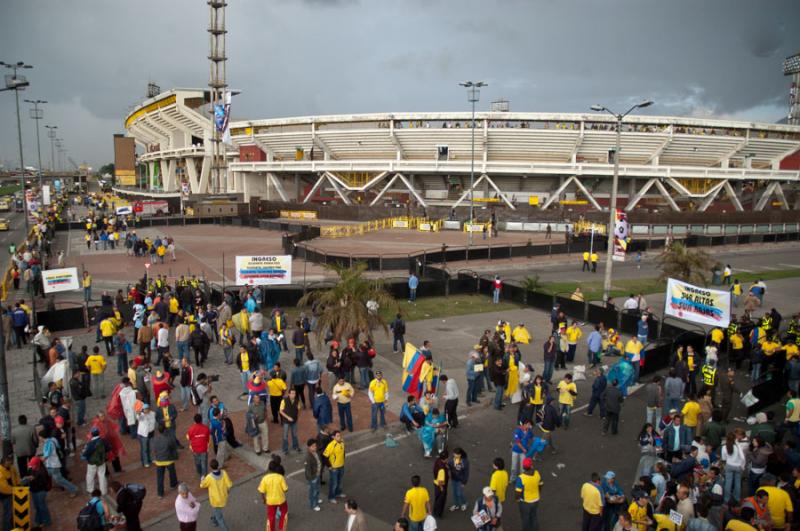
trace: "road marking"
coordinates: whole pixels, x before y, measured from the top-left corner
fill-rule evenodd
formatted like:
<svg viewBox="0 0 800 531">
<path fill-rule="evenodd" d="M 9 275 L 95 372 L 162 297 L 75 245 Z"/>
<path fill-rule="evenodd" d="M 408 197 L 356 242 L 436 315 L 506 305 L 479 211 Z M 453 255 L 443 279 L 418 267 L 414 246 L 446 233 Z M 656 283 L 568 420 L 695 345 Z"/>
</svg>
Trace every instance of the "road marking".
<svg viewBox="0 0 800 531">
<path fill-rule="evenodd" d="M 795 268 L 800 268 L 800 265 L 796 264 L 791 264 L 779 263 L 778 265 L 786 267 Z"/>
<path fill-rule="evenodd" d="M 780 268 L 769 266 L 762 266 L 762 269 L 767 270 L 780 270 Z"/>
<path fill-rule="evenodd" d="M 734 270 L 734 271 L 739 272 L 750 273 L 754 273 L 755 271 L 739 267 L 735 267 Z"/>
</svg>

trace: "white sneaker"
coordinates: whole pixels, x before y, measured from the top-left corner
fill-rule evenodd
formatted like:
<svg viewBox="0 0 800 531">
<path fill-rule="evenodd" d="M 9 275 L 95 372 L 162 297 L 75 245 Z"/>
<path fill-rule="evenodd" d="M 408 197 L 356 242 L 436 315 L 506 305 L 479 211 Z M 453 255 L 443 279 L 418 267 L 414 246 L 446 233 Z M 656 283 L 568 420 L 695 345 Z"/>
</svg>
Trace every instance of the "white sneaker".
<svg viewBox="0 0 800 531">
<path fill-rule="evenodd" d="M 461 511 L 466 511 L 467 507 L 467 506 L 468 505 L 464 504 L 460 507 Z"/>
<path fill-rule="evenodd" d="M 346 495 L 343 493 L 337 496 L 338 498 L 342 499 L 346 498 Z"/>
<path fill-rule="evenodd" d="M 459 509 L 459 506 L 455 505 L 452 505 L 449 509 L 450 512 L 454 512 Z"/>
<path fill-rule="evenodd" d="M 337 504 L 338 503 L 336 499 L 331 499 L 330 498 L 329 503 L 333 504 Z"/>
<path fill-rule="evenodd" d="M 316 506 L 312 509 L 317 512 L 321 511 L 321 507 L 320 506 Z"/>
</svg>

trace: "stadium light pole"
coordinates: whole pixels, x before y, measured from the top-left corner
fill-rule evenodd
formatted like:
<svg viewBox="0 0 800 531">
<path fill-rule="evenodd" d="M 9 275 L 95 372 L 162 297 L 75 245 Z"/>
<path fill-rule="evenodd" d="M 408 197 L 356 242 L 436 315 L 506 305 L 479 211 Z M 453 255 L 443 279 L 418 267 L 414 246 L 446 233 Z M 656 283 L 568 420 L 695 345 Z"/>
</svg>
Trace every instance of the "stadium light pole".
<svg viewBox="0 0 800 531">
<path fill-rule="evenodd" d="M 614 153 L 614 163 L 611 195 L 609 209 L 609 225 L 607 231 L 607 242 L 606 263 L 603 292 L 603 301 L 607 303 L 610 294 L 613 264 L 614 227 L 618 188 L 619 172 L 619 155 L 621 148 L 621 130 L 623 119 L 634 110 L 647 107 L 654 103 L 650 100 L 646 100 L 634 105 L 623 114 L 615 113 L 606 107 L 601 105 L 596 104 L 591 106 L 591 110 L 599 112 L 606 112 L 612 115 L 616 120 L 616 145 Z"/>
<path fill-rule="evenodd" d="M 39 105 L 49 103 L 44 100 L 33 100 L 25 99 L 24 101 L 33 105 L 33 107 L 30 111 L 30 117 L 36 121 L 36 133 L 37 145 L 38 165 L 39 187 L 41 192 L 43 185 L 41 154 L 40 142 L 39 125 L 40 120 L 43 118 L 43 110 L 39 108 Z"/>
<path fill-rule="evenodd" d="M 51 148 L 51 171 L 55 173 L 54 143 L 54 139 L 56 138 L 56 131 L 58 128 L 57 126 L 47 125 L 45 127 L 48 131 L 47 135 L 50 140 Z"/>
<path fill-rule="evenodd" d="M 474 175 L 475 153 L 475 112 L 476 104 L 479 100 L 480 96 L 480 88 L 489 85 L 481 81 L 476 82 L 470 81 L 458 83 L 467 89 L 468 100 L 471 104 L 471 109 L 472 113 L 471 120 L 471 157 L 470 180 L 470 192 L 469 225 L 473 223 L 474 217 L 473 213 L 474 205 Z M 471 246 L 473 238 L 471 225 L 467 230 L 468 238 L 468 246 Z"/>
<path fill-rule="evenodd" d="M 7 63 L 0 60 L 0 66 L 4 66 L 12 70 L 13 74 L 5 77 L 5 88 L 0 90 L 15 90 L 18 138 L 19 151 L 20 159 L 20 180 L 21 190 L 24 197 L 25 189 L 25 173 L 20 114 L 19 103 L 19 91 L 30 85 L 25 77 L 17 74 L 17 71 L 21 69 L 31 69 L 34 67 L 21 61 L 14 63 Z M 27 199 L 23 197 L 24 214 L 26 233 L 29 226 Z M 1 370 L 3 375 L 6 375 L 4 366 Z"/>
</svg>

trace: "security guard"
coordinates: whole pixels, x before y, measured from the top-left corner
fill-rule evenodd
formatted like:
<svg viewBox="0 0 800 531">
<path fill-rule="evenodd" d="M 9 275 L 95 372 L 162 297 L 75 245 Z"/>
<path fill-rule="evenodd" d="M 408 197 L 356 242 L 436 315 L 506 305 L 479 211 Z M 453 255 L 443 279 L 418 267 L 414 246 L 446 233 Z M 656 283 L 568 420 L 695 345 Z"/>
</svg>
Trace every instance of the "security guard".
<svg viewBox="0 0 800 531">
<path fill-rule="evenodd" d="M 712 403 L 714 400 L 714 391 L 717 379 L 717 372 L 716 361 L 713 359 L 708 359 L 706 363 L 702 366 L 701 372 L 703 380 L 703 384 L 706 391 L 712 398 Z"/>
<path fill-rule="evenodd" d="M 789 340 L 796 340 L 794 341 L 800 340 L 800 323 L 798 320 L 798 314 L 795 314 L 790 321 L 788 325 L 787 335 L 790 336 Z"/>
<path fill-rule="evenodd" d="M 587 251 L 585 251 L 582 256 L 583 260 L 582 271 L 589 271 L 590 269 L 590 262 L 589 264 L 590 257 L 590 253 Z"/>
<path fill-rule="evenodd" d="M 599 258 L 598 254 L 596 252 L 592 252 L 591 255 L 591 271 L 595 274 L 597 270 L 597 266 Z"/>
<path fill-rule="evenodd" d="M 773 326 L 773 322 L 771 314 L 767 313 L 762 317 L 760 326 L 768 336 L 771 330 Z"/>
</svg>

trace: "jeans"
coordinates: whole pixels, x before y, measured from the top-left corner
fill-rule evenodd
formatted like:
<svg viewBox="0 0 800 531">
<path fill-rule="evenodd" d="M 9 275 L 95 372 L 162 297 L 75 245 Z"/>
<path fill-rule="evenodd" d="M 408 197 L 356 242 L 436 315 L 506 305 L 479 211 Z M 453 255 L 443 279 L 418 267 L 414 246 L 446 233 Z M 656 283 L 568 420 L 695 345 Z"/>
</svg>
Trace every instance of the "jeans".
<svg viewBox="0 0 800 531">
<path fill-rule="evenodd" d="M 104 376 L 103 372 L 99 374 L 90 374 L 90 385 L 91 391 L 93 396 L 98 397 L 105 398 Z"/>
<path fill-rule="evenodd" d="M 560 404 L 560 411 L 562 419 L 562 422 L 565 428 L 568 428 L 570 423 L 570 418 L 572 406 L 565 404 Z"/>
<path fill-rule="evenodd" d="M 639 360 L 634 360 L 636 361 L 631 361 L 631 362 L 633 369 L 633 384 L 638 383 L 639 380 L 640 370 L 641 365 Z"/>
<path fill-rule="evenodd" d="M 660 420 L 662 416 L 662 407 L 646 407 L 646 423 L 651 423 L 653 426 L 657 427 Z"/>
<path fill-rule="evenodd" d="M 128 366 L 128 357 L 126 352 L 121 353 L 117 353 L 116 358 L 117 356 L 117 372 L 118 376 L 123 376 L 127 374 Z"/>
<path fill-rule="evenodd" d="M 167 471 L 169 474 L 170 488 L 176 488 L 178 485 L 177 475 L 174 463 L 166 466 L 156 466 L 157 480 L 157 495 L 163 498 L 164 494 L 164 476 Z"/>
<path fill-rule="evenodd" d="M 401 351 L 405 352 L 405 342 L 403 333 L 399 335 L 395 334 L 393 336 L 393 351 L 396 352 Z M 398 344 L 400 345 L 401 349 L 398 349 Z"/>
<path fill-rule="evenodd" d="M 190 361 L 190 357 L 189 350 L 188 341 L 176 341 L 177 351 L 177 359 L 179 364 L 184 357 Z"/>
<path fill-rule="evenodd" d="M 289 431 L 291 433 L 293 448 L 294 449 L 299 451 L 299 445 L 297 431 L 297 424 L 293 423 L 283 422 L 283 428 L 282 449 L 284 453 L 288 453 L 288 441 Z"/>
<path fill-rule="evenodd" d="M 191 393 L 191 387 L 188 386 L 184 387 L 180 387 L 180 395 L 183 409 L 187 409 L 190 403 Z"/>
<path fill-rule="evenodd" d="M 522 461 L 525 457 L 525 453 L 519 453 L 512 451 L 511 467 L 509 471 L 509 484 L 513 484 L 519 473 L 521 469 L 521 465 Z"/>
<path fill-rule="evenodd" d="M 199 477 L 201 478 L 207 474 L 208 466 L 208 456 L 207 451 L 203 453 L 193 453 L 193 457 L 195 469 Z"/>
<path fill-rule="evenodd" d="M 493 401 L 493 405 L 494 409 L 499 410 L 502 408 L 502 401 L 504 392 L 504 388 L 499 386 L 495 386 L 495 396 Z"/>
<path fill-rule="evenodd" d="M 576 353 L 577 345 L 578 344 L 570 343 L 568 345 L 568 349 L 566 355 L 566 361 L 571 363 L 574 361 Z"/>
<path fill-rule="evenodd" d="M 526 502 L 520 501 L 518 503 L 520 512 L 521 524 L 521 531 L 539 531 L 538 518 L 538 502 Z"/>
<path fill-rule="evenodd" d="M 500 293 L 501 290 L 496 288 L 493 291 L 493 302 L 494 304 L 498 304 L 499 303 Z"/>
<path fill-rule="evenodd" d="M 380 412 L 380 427 L 386 427 L 385 416 L 385 403 L 373 403 L 371 406 L 371 428 L 374 430 L 378 428 L 377 417 L 378 412 Z"/>
<path fill-rule="evenodd" d="M 87 287 L 86 287 L 83 289 L 84 293 L 84 298 L 85 302 L 89 302 L 91 299 L 91 286 Z"/>
<path fill-rule="evenodd" d="M 673 409 L 678 410 L 676 411 L 681 411 L 681 398 L 677 397 L 678 398 L 674 398 L 666 397 L 665 402 L 664 409 L 668 412 Z"/>
<path fill-rule="evenodd" d="M 554 360 L 551 361 L 545 360 L 544 365 L 542 376 L 545 382 L 550 382 L 554 371 Z"/>
<path fill-rule="evenodd" d="M 727 467 L 724 473 L 724 501 L 727 503 L 733 500 L 737 501 L 741 500 L 741 492 L 742 470 Z"/>
<path fill-rule="evenodd" d="M 417 288 L 410 288 L 409 291 L 409 301 L 411 302 L 415 302 L 416 300 L 416 294 Z"/>
<path fill-rule="evenodd" d="M 363 390 L 367 389 L 369 385 L 369 373 L 370 367 L 360 367 L 359 370 L 360 374 L 359 383 L 359 387 Z"/>
<path fill-rule="evenodd" d="M 150 439 L 146 436 L 137 435 L 140 447 L 140 457 L 142 465 L 145 466 L 152 464 L 152 461 L 150 451 Z"/>
<path fill-rule="evenodd" d="M 423 525 L 424 521 L 417 522 L 412 520 L 408 521 L 409 526 L 409 528 L 408 526 L 409 531 L 423 531 Z"/>
<path fill-rule="evenodd" d="M 588 415 L 592 415 L 595 407 L 599 406 L 600 416 L 605 417 L 606 416 L 605 405 L 603 401 L 599 395 L 592 394 L 589 401 L 588 408 L 586 414 Z"/>
<path fill-rule="evenodd" d="M 74 400 L 77 408 L 77 422 L 78 426 L 85 424 L 86 408 L 86 403 L 85 399 L 81 400 Z"/>
<path fill-rule="evenodd" d="M 241 377 L 242 386 L 243 390 L 243 394 L 247 394 L 248 393 L 247 384 L 251 374 L 249 370 L 247 371 L 243 371 L 240 373 Z"/>
<path fill-rule="evenodd" d="M 749 491 L 750 495 L 754 495 L 759 486 L 760 480 L 764 473 L 755 473 L 751 470 L 749 473 L 748 477 Z"/>
<path fill-rule="evenodd" d="M 309 491 L 309 508 L 314 509 L 320 503 L 318 503 L 320 492 L 320 478 L 316 477 L 314 480 L 308 481 Z"/>
<path fill-rule="evenodd" d="M 459 506 L 466 505 L 466 500 L 464 492 L 464 484 L 459 481 L 451 481 L 450 484 L 452 486 L 453 498 L 453 504 Z"/>
<path fill-rule="evenodd" d="M 329 469 L 329 491 L 328 496 L 329 500 L 335 499 L 335 497 L 342 495 L 342 486 L 344 470 L 344 467 L 337 468 L 333 468 Z"/>
<path fill-rule="evenodd" d="M 39 491 L 37 492 L 31 492 L 31 498 L 35 511 L 35 516 L 34 520 L 37 525 L 44 526 L 49 526 L 52 522 L 49 510 L 46 501 L 47 491 Z"/>
<path fill-rule="evenodd" d="M 223 513 L 223 508 L 219 507 L 212 507 L 212 512 L 211 519 L 212 523 L 219 527 L 223 531 L 229 531 L 225 523 Z"/>
<path fill-rule="evenodd" d="M 478 401 L 478 390 L 475 379 L 467 379 L 467 404 L 469 405 Z"/>
<path fill-rule="evenodd" d="M 344 431 L 346 427 L 350 432 L 353 432 L 353 421 L 352 416 L 351 405 L 349 402 L 345 404 L 337 403 L 338 414 L 340 422 L 340 430 Z"/>
<path fill-rule="evenodd" d="M 69 481 L 64 478 L 61 471 L 61 468 L 51 468 L 47 467 L 47 470 L 51 477 L 53 483 L 62 487 L 66 490 L 72 494 L 78 492 L 78 487 Z M 105 472 L 105 468 L 103 466 L 103 472 Z M 93 466 L 92 464 L 87 466 Z M 101 489 L 102 491 L 102 484 Z"/>
</svg>

